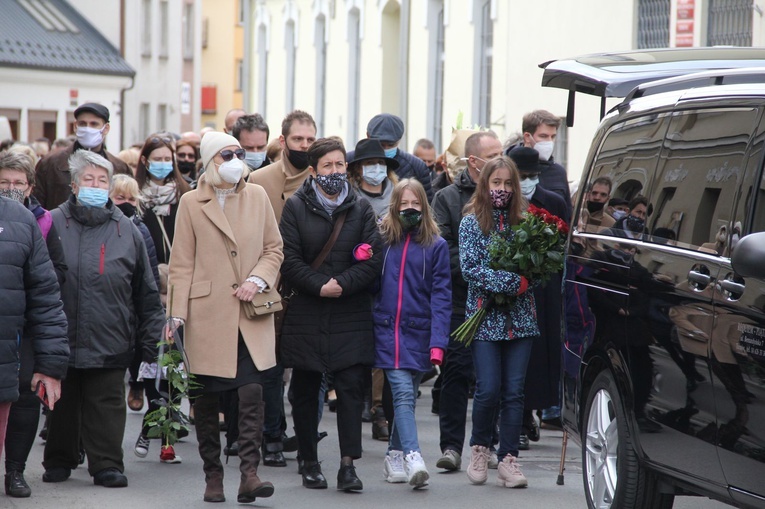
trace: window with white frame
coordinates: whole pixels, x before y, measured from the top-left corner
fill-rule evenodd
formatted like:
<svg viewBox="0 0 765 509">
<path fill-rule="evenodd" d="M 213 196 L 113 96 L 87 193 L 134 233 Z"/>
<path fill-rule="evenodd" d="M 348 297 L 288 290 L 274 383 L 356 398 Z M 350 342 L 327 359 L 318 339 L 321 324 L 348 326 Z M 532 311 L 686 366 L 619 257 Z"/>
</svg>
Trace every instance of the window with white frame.
<svg viewBox="0 0 765 509">
<path fill-rule="evenodd" d="M 491 96 L 493 61 L 493 21 L 491 15 L 491 2 L 488 0 L 483 0 L 478 7 L 479 10 L 477 22 L 478 36 L 478 65 L 479 69 L 477 122 L 480 125 L 487 128 L 491 126 Z"/>
<path fill-rule="evenodd" d="M 349 74 L 348 99 L 348 131 L 346 139 L 347 146 L 355 146 L 358 139 L 359 126 L 361 59 L 361 16 L 358 8 L 354 7 L 348 11 L 348 43 L 349 47 L 348 70 Z"/>
<path fill-rule="evenodd" d="M 315 88 L 316 94 L 315 120 L 317 125 L 317 133 L 320 137 L 324 135 L 325 123 L 326 82 L 326 69 L 327 55 L 326 32 L 326 19 L 323 14 L 316 17 L 315 28 L 315 38 L 314 45 L 316 52 L 316 84 Z"/>
<path fill-rule="evenodd" d="M 258 26 L 257 37 L 258 73 L 258 111 L 263 117 L 267 117 L 267 79 L 268 57 L 268 31 L 266 25 L 262 24 Z"/>
<path fill-rule="evenodd" d="M 159 56 L 167 59 L 169 51 L 169 24 L 168 1 L 164 0 L 159 2 L 160 12 L 160 45 Z"/>
<path fill-rule="evenodd" d="M 290 112 L 294 110 L 295 94 L 295 72 L 296 60 L 295 31 L 296 29 L 294 20 L 290 19 L 285 26 L 285 39 L 286 71 L 286 96 L 285 111 Z"/>
<path fill-rule="evenodd" d="M 142 25 L 141 30 L 142 52 L 142 56 L 147 57 L 151 57 L 152 51 L 152 15 L 151 11 L 152 7 L 152 0 L 142 0 Z"/>
</svg>

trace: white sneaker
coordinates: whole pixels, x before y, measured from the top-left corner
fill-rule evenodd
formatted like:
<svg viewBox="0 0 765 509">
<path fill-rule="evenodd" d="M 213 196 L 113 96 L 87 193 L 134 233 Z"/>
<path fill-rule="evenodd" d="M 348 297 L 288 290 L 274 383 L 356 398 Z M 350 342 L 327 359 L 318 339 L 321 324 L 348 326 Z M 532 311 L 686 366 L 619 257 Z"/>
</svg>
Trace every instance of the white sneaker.
<svg viewBox="0 0 765 509">
<path fill-rule="evenodd" d="M 476 484 L 484 484 L 488 477 L 487 466 L 488 468 L 488 457 L 489 453 L 487 447 L 486 447 L 476 445 L 471 447 L 471 459 L 467 471 L 467 475 L 471 483 Z"/>
<path fill-rule="evenodd" d="M 149 451 L 150 444 L 149 439 L 141 434 L 140 433 L 136 443 L 134 449 L 136 456 L 143 458 L 147 456 Z"/>
<path fill-rule="evenodd" d="M 385 478 L 388 483 L 403 483 L 408 481 L 404 466 L 404 456 L 402 451 L 392 450 L 387 453 L 387 454 L 384 460 L 384 474 Z"/>
<path fill-rule="evenodd" d="M 508 454 L 499 465 L 498 472 L 497 485 L 509 488 L 527 488 L 528 482 L 524 475 L 519 468 L 521 465 L 517 462 L 517 458 Z"/>
<path fill-rule="evenodd" d="M 427 470 L 423 459 L 420 452 L 413 451 L 406 455 L 404 463 L 404 467 L 409 484 L 415 488 L 419 488 L 428 485 L 429 474 Z"/>
<path fill-rule="evenodd" d="M 488 469 L 498 469 L 498 465 L 499 463 L 497 453 L 495 450 L 491 449 L 489 451 L 489 455 L 487 463 Z"/>
<path fill-rule="evenodd" d="M 455 471 L 461 469 L 461 454 L 453 449 L 446 449 L 439 460 L 437 461 L 436 466 L 438 468 L 444 469 L 448 471 Z"/>
</svg>

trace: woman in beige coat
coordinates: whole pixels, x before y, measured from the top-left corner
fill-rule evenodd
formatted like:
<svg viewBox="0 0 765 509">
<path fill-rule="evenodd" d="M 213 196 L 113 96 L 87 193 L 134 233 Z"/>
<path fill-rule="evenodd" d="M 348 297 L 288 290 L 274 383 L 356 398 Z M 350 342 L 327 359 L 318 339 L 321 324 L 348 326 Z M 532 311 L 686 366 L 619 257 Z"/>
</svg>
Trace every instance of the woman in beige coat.
<svg viewBox="0 0 765 509">
<path fill-rule="evenodd" d="M 257 293 L 273 291 L 282 260 L 282 241 L 272 208 L 263 187 L 246 183 L 244 152 L 236 139 L 223 133 L 211 132 L 204 136 L 200 149 L 205 173 L 199 180 L 197 189 L 182 196 L 177 215 L 175 239 L 170 259 L 168 307 L 177 324 L 183 324 L 190 371 L 201 385 L 194 403 L 196 429 L 206 482 L 204 501 L 224 502 L 223 473 L 218 418 L 218 400 L 220 392 L 236 389 L 239 397 L 239 449 L 241 480 L 237 502 L 250 503 L 257 497 L 269 497 L 274 491 L 272 483 L 261 482 L 257 475 L 263 423 L 262 378 L 276 365 L 273 315 L 266 314 L 249 321 L 241 308 L 240 301 L 250 301 Z"/>
</svg>

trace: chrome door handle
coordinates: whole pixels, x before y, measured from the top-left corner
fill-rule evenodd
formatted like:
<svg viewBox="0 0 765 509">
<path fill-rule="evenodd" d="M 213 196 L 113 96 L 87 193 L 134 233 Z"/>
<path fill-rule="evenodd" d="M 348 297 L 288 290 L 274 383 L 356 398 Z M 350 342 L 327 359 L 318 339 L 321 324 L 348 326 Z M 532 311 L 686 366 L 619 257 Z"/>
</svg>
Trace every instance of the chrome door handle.
<svg viewBox="0 0 765 509">
<path fill-rule="evenodd" d="M 694 283 L 705 287 L 709 285 L 712 279 L 710 275 L 706 274 L 693 270 L 688 272 L 688 279 Z"/>
<path fill-rule="evenodd" d="M 728 292 L 733 295 L 737 295 L 739 296 L 743 294 L 745 290 L 745 284 L 738 283 L 732 280 L 725 279 L 725 280 L 720 281 L 720 285 L 722 289 Z"/>
</svg>

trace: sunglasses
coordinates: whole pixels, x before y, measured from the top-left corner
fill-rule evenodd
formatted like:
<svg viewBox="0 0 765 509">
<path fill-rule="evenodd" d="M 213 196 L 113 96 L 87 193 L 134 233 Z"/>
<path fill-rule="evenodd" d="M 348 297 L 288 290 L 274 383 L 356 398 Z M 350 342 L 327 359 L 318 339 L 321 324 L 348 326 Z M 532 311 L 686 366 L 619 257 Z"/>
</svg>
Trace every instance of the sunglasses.
<svg viewBox="0 0 765 509">
<path fill-rule="evenodd" d="M 152 142 L 150 143 L 159 143 L 161 142 L 167 144 L 172 144 L 173 140 L 171 138 L 167 137 L 152 137 L 150 141 Z"/>
<path fill-rule="evenodd" d="M 227 162 L 232 160 L 235 155 L 239 160 L 244 160 L 245 156 L 245 149 L 240 148 L 233 151 L 227 149 L 223 150 L 219 153 L 224 162 Z"/>
</svg>

